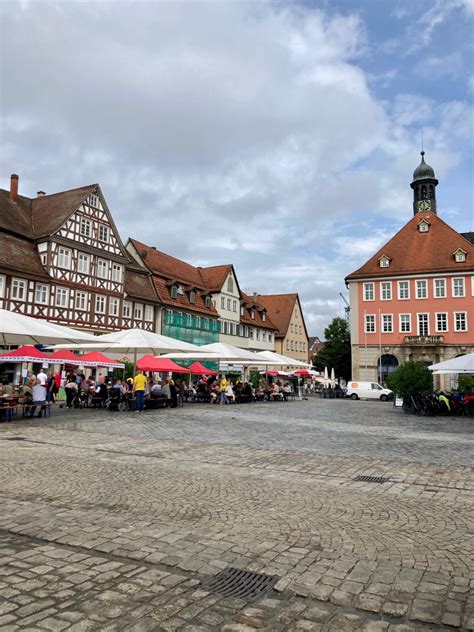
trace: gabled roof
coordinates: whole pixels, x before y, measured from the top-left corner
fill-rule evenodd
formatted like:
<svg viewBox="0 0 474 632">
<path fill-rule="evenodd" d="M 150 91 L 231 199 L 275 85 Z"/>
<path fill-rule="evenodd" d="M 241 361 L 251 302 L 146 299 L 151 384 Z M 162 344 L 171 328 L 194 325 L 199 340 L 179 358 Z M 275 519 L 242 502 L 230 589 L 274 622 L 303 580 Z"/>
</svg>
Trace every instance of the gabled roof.
<svg viewBox="0 0 474 632">
<path fill-rule="evenodd" d="M 0 227 L 9 232 L 33 239 L 39 238 L 50 235 L 58 230 L 76 210 L 87 196 L 98 188 L 98 184 L 92 184 L 67 191 L 41 196 L 34 199 L 19 195 L 17 205 L 11 201 L 9 191 L 0 188 Z"/>
<path fill-rule="evenodd" d="M 163 277 L 167 280 L 176 280 L 186 285 L 193 285 L 194 287 L 204 289 L 205 287 L 199 270 L 194 266 L 156 249 L 156 248 L 148 246 L 137 240 L 130 238 L 130 242 L 137 252 L 146 267 L 152 272 Z"/>
<path fill-rule="evenodd" d="M 263 311 L 267 312 L 267 309 L 253 297 L 251 297 L 241 291 L 241 298 L 244 304 L 244 311 L 240 318 L 241 323 L 264 328 L 271 329 L 275 331 L 278 329 L 271 319 L 268 313 L 266 313 L 265 321 L 263 318 Z M 251 319 L 250 311 L 253 307 L 255 314 L 255 319 Z"/>
<path fill-rule="evenodd" d="M 159 301 L 151 276 L 146 270 L 139 271 L 134 267 L 127 266 L 125 270 L 124 283 L 124 288 L 126 295 L 134 298 L 158 303 Z"/>
<path fill-rule="evenodd" d="M 171 286 L 167 286 L 167 278 L 153 274 L 153 281 L 155 289 L 160 300 L 165 306 L 170 306 L 188 311 L 196 312 L 209 317 L 218 318 L 218 313 L 212 303 L 209 307 L 206 307 L 204 297 L 208 292 L 205 290 L 197 290 L 194 304 L 190 303 L 189 298 L 189 293 L 179 294 L 173 299 L 171 295 Z"/>
<path fill-rule="evenodd" d="M 204 285 L 212 292 L 219 292 L 222 288 L 230 272 L 234 271 L 232 264 L 223 264 L 225 265 L 211 266 L 212 267 L 199 268 Z M 235 279 L 237 278 L 234 272 Z"/>
<path fill-rule="evenodd" d="M 412 274 L 424 274 L 440 272 L 461 272 L 474 270 L 474 246 L 466 239 L 435 214 L 427 214 L 423 213 L 420 219 L 420 214 L 416 215 L 390 240 L 361 267 L 346 277 L 346 281 L 361 278 L 365 278 Z M 456 264 L 453 254 L 459 247 L 467 252 L 466 262 Z M 391 257 L 389 268 L 381 268 L 379 264 L 379 258 L 384 253 Z M 418 225 L 422 218 L 430 222 L 430 230 L 426 232 L 419 232 Z"/>
<path fill-rule="evenodd" d="M 4 268 L 9 272 L 14 274 L 15 270 L 26 276 L 31 276 L 40 277 L 50 281 L 52 279 L 43 268 L 36 246 L 34 242 L 11 235 L 0 233 L 0 269 Z"/>
<path fill-rule="evenodd" d="M 296 301 L 298 301 L 298 293 L 291 293 L 289 294 L 259 295 L 256 298 L 267 310 L 271 320 L 277 327 L 279 336 L 285 336 L 288 330 L 291 318 Z"/>
</svg>

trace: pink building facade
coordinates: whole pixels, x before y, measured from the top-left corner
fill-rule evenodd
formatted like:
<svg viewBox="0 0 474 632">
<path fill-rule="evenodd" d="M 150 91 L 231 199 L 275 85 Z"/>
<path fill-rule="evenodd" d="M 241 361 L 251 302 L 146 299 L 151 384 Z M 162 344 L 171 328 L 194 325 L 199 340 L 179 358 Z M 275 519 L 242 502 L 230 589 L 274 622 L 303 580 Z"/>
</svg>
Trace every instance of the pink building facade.
<svg viewBox="0 0 474 632">
<path fill-rule="evenodd" d="M 415 215 L 399 232 L 359 269 L 345 279 L 350 292 L 351 315 L 352 379 L 384 382 L 389 373 L 408 360 L 416 360 L 430 364 L 474 351 L 474 247 L 471 241 L 472 234 L 460 234 L 445 223 L 436 213 L 436 204 L 429 204 L 429 185 L 433 184 L 431 202 L 435 201 L 435 187 L 437 183 L 430 167 L 423 160 L 414 174 L 414 185 L 425 184 L 425 194 L 414 200 Z M 436 377 L 437 386 L 448 387 L 450 378 Z M 421 178 L 417 178 L 421 166 Z"/>
</svg>

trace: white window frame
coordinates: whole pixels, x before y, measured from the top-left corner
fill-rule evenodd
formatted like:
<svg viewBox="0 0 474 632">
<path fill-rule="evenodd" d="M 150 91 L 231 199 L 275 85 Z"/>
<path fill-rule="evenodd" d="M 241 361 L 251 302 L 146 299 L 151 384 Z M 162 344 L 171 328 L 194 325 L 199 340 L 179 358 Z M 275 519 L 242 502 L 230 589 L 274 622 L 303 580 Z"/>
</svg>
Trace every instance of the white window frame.
<svg viewBox="0 0 474 632">
<path fill-rule="evenodd" d="M 122 317 L 125 318 L 131 318 L 132 316 L 132 311 L 133 305 L 132 307 L 132 302 L 128 301 L 124 301 L 123 303 L 122 310 Z"/>
<path fill-rule="evenodd" d="M 94 194 L 91 194 L 89 198 L 89 202 L 90 206 L 95 207 L 93 208 L 98 208 L 98 196 Z"/>
<path fill-rule="evenodd" d="M 446 278 L 434 278 L 433 281 L 433 298 L 438 299 L 448 298 L 447 297 L 447 287 Z M 437 282 L 443 282 L 444 294 L 442 295 L 438 295 L 437 292 Z"/>
<path fill-rule="evenodd" d="M 412 329 L 412 324 L 411 313 L 400 313 L 399 316 L 399 333 L 411 333 Z M 403 329 L 402 322 L 402 317 L 408 317 L 408 329 Z"/>
<path fill-rule="evenodd" d="M 109 243 L 110 239 L 110 227 L 107 225 L 101 222 L 99 222 L 98 227 L 98 240 L 102 242 L 103 243 Z M 105 231 L 106 235 L 101 236 L 101 231 Z"/>
<path fill-rule="evenodd" d="M 90 238 L 92 234 L 92 221 L 88 218 L 85 217 L 81 217 L 80 222 L 80 235 L 84 237 Z M 83 231 L 83 227 L 87 227 L 87 231 Z"/>
<path fill-rule="evenodd" d="M 381 314 L 381 322 L 380 324 L 382 333 L 394 333 L 394 331 L 393 314 L 389 313 L 390 314 Z M 390 324 L 390 328 L 388 331 L 385 327 L 385 318 L 389 319 Z"/>
<path fill-rule="evenodd" d="M 367 302 L 374 301 L 375 301 L 375 283 L 373 282 L 366 282 L 368 283 L 363 283 L 363 301 Z M 371 297 L 372 298 L 367 298 L 368 293 L 370 293 Z"/>
<path fill-rule="evenodd" d="M 390 259 L 389 259 L 386 257 L 382 257 L 379 261 L 379 267 L 382 268 L 388 268 L 390 265 Z"/>
<path fill-rule="evenodd" d="M 143 308 L 143 304 L 139 303 L 134 303 L 133 310 L 133 316 L 134 320 L 139 320 L 139 321 L 143 320 L 143 314 L 144 310 Z"/>
<path fill-rule="evenodd" d="M 58 307 L 68 308 L 69 293 L 68 288 L 56 287 L 55 298 L 55 305 Z M 59 300 L 59 296 L 64 297 L 64 302 L 60 301 Z"/>
<path fill-rule="evenodd" d="M 27 295 L 27 283 L 25 279 L 12 278 L 11 285 L 10 296 L 12 300 L 21 301 L 26 301 Z M 19 291 L 15 291 L 15 288 L 20 289 L 21 287 L 21 297 L 18 292 Z"/>
<path fill-rule="evenodd" d="M 71 267 L 71 250 L 62 246 L 58 247 L 57 263 L 60 268 L 69 270 Z"/>
<path fill-rule="evenodd" d="M 75 294 L 75 309 L 82 311 L 86 311 L 87 309 L 88 297 L 88 293 L 81 291 L 76 291 Z"/>
<path fill-rule="evenodd" d="M 388 301 L 392 300 L 392 281 L 381 281 L 380 284 L 380 300 L 383 301 Z M 384 293 L 385 289 L 388 289 L 389 296 L 384 298 Z"/>
<path fill-rule="evenodd" d="M 455 262 L 458 263 L 464 263 L 466 260 L 466 253 L 462 251 L 457 251 L 455 254 Z"/>
<path fill-rule="evenodd" d="M 402 281 L 398 281 L 397 284 L 397 292 L 398 300 L 410 300 L 410 281 L 408 280 L 404 280 Z M 407 296 L 403 297 L 401 295 L 401 290 L 402 284 L 406 284 L 407 292 Z"/>
<path fill-rule="evenodd" d="M 0 298 L 4 298 L 5 296 L 6 280 L 6 276 L 4 275 L 0 275 Z"/>
<path fill-rule="evenodd" d="M 36 283 L 35 286 L 35 302 L 39 304 L 47 304 L 49 301 L 49 286 L 46 284 L 40 283 Z M 41 301 L 38 297 L 39 295 L 39 291 L 41 291 L 44 297 Z"/>
<path fill-rule="evenodd" d="M 430 334 L 430 322 L 429 313 L 427 312 L 423 312 L 421 313 L 417 313 L 417 335 L 420 336 L 429 336 Z M 427 333 L 420 333 L 420 316 L 426 316 L 427 318 Z"/>
<path fill-rule="evenodd" d="M 463 277 L 453 277 L 452 280 L 452 297 L 455 298 L 464 298 L 466 294 L 465 282 L 465 278 Z M 458 281 L 462 281 L 462 294 L 457 294 L 455 289 L 456 287 L 456 282 Z"/>
<path fill-rule="evenodd" d="M 112 316 L 118 316 L 119 314 L 119 299 L 114 297 L 110 297 L 109 300 L 109 315 Z"/>
<path fill-rule="evenodd" d="M 80 252 L 78 253 L 77 266 L 77 270 L 79 273 L 86 274 L 90 274 L 90 255 L 85 253 Z M 81 262 L 86 262 L 86 269 L 82 269 Z"/>
<path fill-rule="evenodd" d="M 108 280 L 109 276 L 109 263 L 107 260 L 99 258 L 97 261 L 97 277 L 104 280 Z M 104 268 L 105 265 L 105 270 Z M 105 276 L 104 274 L 105 271 Z"/>
<path fill-rule="evenodd" d="M 122 283 L 123 277 L 123 266 L 120 264 L 116 263 L 112 263 L 112 281 L 120 283 Z"/>
<path fill-rule="evenodd" d="M 226 300 L 224 296 L 221 296 L 221 309 L 225 309 L 225 300 Z"/>
<path fill-rule="evenodd" d="M 237 312 L 237 300 L 233 300 L 233 311 L 236 312 Z"/>
<path fill-rule="evenodd" d="M 100 314 L 105 314 L 106 312 L 106 297 L 102 295 L 96 295 L 95 300 L 95 313 Z"/>
<path fill-rule="evenodd" d="M 455 312 L 453 313 L 454 325 L 454 332 L 459 333 L 464 333 L 468 331 L 468 316 L 467 311 L 458 311 L 460 312 Z M 463 315 L 464 317 L 464 321 L 465 327 L 464 329 L 460 329 L 458 328 L 457 317 L 459 315 Z"/>
<path fill-rule="evenodd" d="M 268 342 L 270 342 L 271 344 L 272 340 L 272 333 L 269 333 L 268 336 Z"/>
<path fill-rule="evenodd" d="M 153 322 L 154 318 L 154 309 L 152 305 L 145 305 L 144 316 L 145 321 L 149 322 Z"/>
<path fill-rule="evenodd" d="M 427 300 L 429 295 L 428 290 L 428 280 L 426 279 L 416 279 L 415 282 L 415 298 L 418 300 Z M 420 296 L 419 288 L 424 287 L 426 292 L 426 296 Z M 424 286 L 422 285 L 420 284 L 424 284 Z"/>
<path fill-rule="evenodd" d="M 444 333 L 449 331 L 449 316 L 447 312 L 435 312 L 435 329 L 436 333 Z M 440 329 L 438 325 L 439 325 L 438 320 L 438 316 L 445 316 L 446 329 Z"/>
<path fill-rule="evenodd" d="M 377 331 L 376 315 L 374 314 L 365 314 L 364 317 L 364 333 L 368 334 L 372 333 L 376 333 Z M 373 325 L 373 330 L 369 330 L 367 326 L 368 324 L 368 319 L 370 318 Z"/>
</svg>

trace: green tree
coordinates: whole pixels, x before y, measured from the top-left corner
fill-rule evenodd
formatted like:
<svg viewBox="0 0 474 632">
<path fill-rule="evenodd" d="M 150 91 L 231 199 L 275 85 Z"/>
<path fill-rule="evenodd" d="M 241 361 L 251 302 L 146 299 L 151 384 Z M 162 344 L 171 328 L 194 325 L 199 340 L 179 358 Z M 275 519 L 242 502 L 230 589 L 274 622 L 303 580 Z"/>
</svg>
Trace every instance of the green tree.
<svg viewBox="0 0 474 632">
<path fill-rule="evenodd" d="M 404 399 L 421 392 L 432 391 L 433 385 L 433 380 L 432 373 L 425 364 L 419 362 L 409 361 L 400 366 L 392 373 L 387 378 L 387 384 L 389 388 Z"/>
<path fill-rule="evenodd" d="M 336 378 L 342 378 L 347 381 L 351 379 L 351 353 L 350 334 L 348 322 L 344 318 L 335 317 L 325 330 L 325 342 L 320 352 L 314 359 L 313 363 L 316 370 L 323 371 L 326 366 L 329 372 L 334 367 Z"/>
</svg>

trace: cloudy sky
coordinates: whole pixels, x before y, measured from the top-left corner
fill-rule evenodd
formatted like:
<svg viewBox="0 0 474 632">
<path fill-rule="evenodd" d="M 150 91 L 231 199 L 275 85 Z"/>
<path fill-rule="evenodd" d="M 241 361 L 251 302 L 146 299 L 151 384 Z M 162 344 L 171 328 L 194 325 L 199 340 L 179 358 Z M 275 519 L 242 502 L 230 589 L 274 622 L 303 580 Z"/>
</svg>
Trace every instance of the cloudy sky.
<svg viewBox="0 0 474 632">
<path fill-rule="evenodd" d="M 458 230 L 474 230 L 473 191 L 474 0 L 317 0 L 305 2 L 196 2 L 43 2 L 28 0 L 1 3 L 1 150 L 0 186 L 8 189 L 9 173 L 20 174 L 20 193 L 33 196 L 41 188 L 49 193 L 99 181 L 124 241 L 129 235 L 199 266 L 233 262 L 243 289 L 265 293 L 299 291 L 310 334 L 320 335 L 333 316 L 342 314 L 341 291 L 345 293 L 344 276 L 359 266 L 412 216 L 410 180 L 418 161 L 422 129 L 427 156 L 439 179 L 438 213 Z"/>
</svg>

